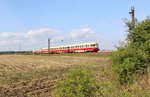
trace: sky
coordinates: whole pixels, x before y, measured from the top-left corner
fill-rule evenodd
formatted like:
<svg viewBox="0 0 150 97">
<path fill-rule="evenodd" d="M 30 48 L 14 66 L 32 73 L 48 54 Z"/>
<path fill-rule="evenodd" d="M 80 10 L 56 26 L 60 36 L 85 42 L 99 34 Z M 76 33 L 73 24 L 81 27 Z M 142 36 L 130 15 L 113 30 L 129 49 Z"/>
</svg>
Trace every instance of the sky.
<svg viewBox="0 0 150 97">
<path fill-rule="evenodd" d="M 51 46 L 65 45 L 72 44 L 81 43 L 94 42 L 98 42 L 100 50 L 116 50 L 115 46 L 118 45 L 120 41 L 124 41 L 127 35 L 127 29 L 124 23 L 125 18 L 131 20 L 129 13 L 131 6 L 135 6 L 135 15 L 137 20 L 141 21 L 150 15 L 150 0 L 0 0 L 0 51 L 16 51 L 20 50 L 23 51 L 39 49 L 47 47 L 47 41 L 49 37 L 51 40 Z"/>
</svg>

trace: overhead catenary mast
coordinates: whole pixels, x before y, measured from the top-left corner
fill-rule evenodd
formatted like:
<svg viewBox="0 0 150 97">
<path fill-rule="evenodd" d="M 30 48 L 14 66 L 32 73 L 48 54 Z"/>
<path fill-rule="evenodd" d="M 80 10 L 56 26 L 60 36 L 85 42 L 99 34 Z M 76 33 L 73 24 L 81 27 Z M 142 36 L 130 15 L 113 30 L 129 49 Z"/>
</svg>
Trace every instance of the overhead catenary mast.
<svg viewBox="0 0 150 97">
<path fill-rule="evenodd" d="M 50 38 L 48 38 L 48 53 L 50 53 Z"/>
</svg>

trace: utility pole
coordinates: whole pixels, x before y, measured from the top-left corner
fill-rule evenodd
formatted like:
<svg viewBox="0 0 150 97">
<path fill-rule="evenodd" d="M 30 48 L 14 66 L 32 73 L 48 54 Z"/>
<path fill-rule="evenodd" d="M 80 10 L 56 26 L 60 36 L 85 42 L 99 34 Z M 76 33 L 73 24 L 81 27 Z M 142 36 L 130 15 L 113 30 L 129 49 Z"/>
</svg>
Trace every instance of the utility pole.
<svg viewBox="0 0 150 97">
<path fill-rule="evenodd" d="M 50 53 L 50 38 L 48 38 L 48 53 Z"/>
<path fill-rule="evenodd" d="M 134 29 L 135 25 L 135 12 L 134 7 L 131 7 L 131 11 L 128 13 L 131 15 L 132 21 L 132 26 Z"/>
</svg>

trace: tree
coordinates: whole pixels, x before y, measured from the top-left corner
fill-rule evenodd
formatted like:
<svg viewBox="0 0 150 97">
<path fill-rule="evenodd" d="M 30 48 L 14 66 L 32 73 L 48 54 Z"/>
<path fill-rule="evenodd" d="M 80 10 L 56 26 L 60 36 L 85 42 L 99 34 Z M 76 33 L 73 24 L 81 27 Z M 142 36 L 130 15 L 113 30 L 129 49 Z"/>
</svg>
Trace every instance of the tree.
<svg viewBox="0 0 150 97">
<path fill-rule="evenodd" d="M 117 76 L 117 78 L 121 84 L 124 84 L 133 82 L 134 77 L 138 75 L 142 75 L 147 73 L 147 67 L 149 66 L 150 62 L 150 18 L 148 18 L 141 22 L 136 22 L 136 24 L 134 28 L 130 29 L 127 30 L 128 33 L 126 41 L 124 44 L 118 47 L 118 51 L 113 55 L 112 59 L 113 63 L 112 67 Z M 130 28 L 131 22 L 127 21 L 125 22 Z"/>
</svg>

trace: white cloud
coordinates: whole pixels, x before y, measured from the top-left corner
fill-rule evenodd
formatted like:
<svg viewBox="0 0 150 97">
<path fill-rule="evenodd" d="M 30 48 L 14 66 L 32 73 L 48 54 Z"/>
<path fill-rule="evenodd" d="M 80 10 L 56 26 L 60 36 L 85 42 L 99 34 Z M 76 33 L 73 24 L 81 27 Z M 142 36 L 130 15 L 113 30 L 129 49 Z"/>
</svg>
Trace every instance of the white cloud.
<svg viewBox="0 0 150 97">
<path fill-rule="evenodd" d="M 32 30 L 28 32 L 27 33 L 27 37 L 33 38 L 34 37 L 39 38 L 40 37 L 44 37 L 42 36 L 46 37 L 45 36 L 49 37 L 57 35 L 58 32 L 60 32 L 52 29 L 46 28 L 41 28 L 39 29 Z"/>
<path fill-rule="evenodd" d="M 8 38 L 10 39 L 15 38 L 13 39 L 18 38 L 23 38 L 25 34 L 26 33 L 20 33 L 8 32 L 4 32 L 0 33 L 0 38 L 4 39 L 3 38 L 5 39 Z"/>
<path fill-rule="evenodd" d="M 0 41 L 0 46 L 2 46 L 8 42 L 6 41 Z"/>
<path fill-rule="evenodd" d="M 53 38 L 52 39 L 54 40 L 51 40 L 55 42 L 56 41 L 62 41 L 62 40 L 66 42 L 67 41 L 72 41 L 70 40 L 76 41 L 80 41 L 78 42 L 83 41 L 83 38 L 85 40 L 93 38 L 91 39 L 94 39 L 96 37 L 95 32 L 95 31 L 89 28 L 85 28 L 81 29 L 77 29 L 72 31 L 68 34 L 63 35 L 65 34 L 60 34 L 56 36 Z"/>
<path fill-rule="evenodd" d="M 84 39 L 86 41 L 90 39 L 90 38 L 94 39 L 95 38 L 95 34 L 94 30 L 93 30 L 89 28 L 77 29 L 72 31 L 68 34 L 66 33 L 64 34 L 59 31 L 47 28 L 39 28 L 41 29 L 36 29 L 26 32 L 17 32 L 19 33 L 13 32 L 0 32 L 0 51 L 3 50 L 8 50 L 8 48 L 18 48 L 18 45 L 22 45 L 22 48 L 24 45 L 24 49 L 23 47 L 22 50 L 35 49 L 42 48 L 47 46 L 47 39 L 50 38 L 51 38 L 51 43 L 52 45 L 57 44 L 57 45 L 62 44 L 62 39 L 64 43 L 72 43 L 71 40 L 76 41 L 82 41 L 82 43 Z"/>
<path fill-rule="evenodd" d="M 81 29 L 73 30 L 70 34 L 71 37 L 74 38 L 78 38 L 82 37 L 87 38 L 85 37 L 93 36 L 95 34 L 94 30 L 93 30 L 89 28 L 85 28 Z"/>
</svg>

